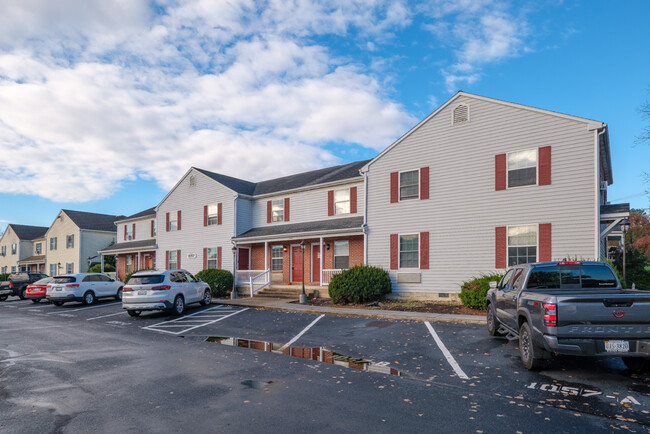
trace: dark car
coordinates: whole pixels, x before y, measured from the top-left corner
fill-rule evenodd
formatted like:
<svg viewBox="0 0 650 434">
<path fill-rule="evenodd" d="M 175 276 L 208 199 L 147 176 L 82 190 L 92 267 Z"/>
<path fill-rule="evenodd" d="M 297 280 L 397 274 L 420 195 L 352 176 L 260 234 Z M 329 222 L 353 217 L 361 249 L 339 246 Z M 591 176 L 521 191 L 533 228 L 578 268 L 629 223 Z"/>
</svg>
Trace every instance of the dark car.
<svg viewBox="0 0 650 434">
<path fill-rule="evenodd" d="M 8 276 L 8 280 L 0 283 L 0 301 L 4 301 L 11 295 L 18 296 L 21 300 L 25 299 L 26 290 L 28 285 L 49 276 L 41 273 L 20 272 L 18 273 L 13 273 Z"/>
</svg>

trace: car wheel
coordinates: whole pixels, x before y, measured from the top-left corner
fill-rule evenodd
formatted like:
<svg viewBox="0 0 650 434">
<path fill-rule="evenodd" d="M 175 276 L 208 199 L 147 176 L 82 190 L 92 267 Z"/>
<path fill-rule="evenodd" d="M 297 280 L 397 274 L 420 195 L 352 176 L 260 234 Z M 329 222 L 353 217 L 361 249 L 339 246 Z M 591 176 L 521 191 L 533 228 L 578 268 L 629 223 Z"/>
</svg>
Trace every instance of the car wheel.
<svg viewBox="0 0 650 434">
<path fill-rule="evenodd" d="M 496 312 L 492 303 L 488 304 L 486 319 L 488 332 L 492 336 L 499 336 L 501 335 L 498 331 L 500 324 L 496 316 Z"/>
<path fill-rule="evenodd" d="M 203 306 L 211 305 L 212 297 L 211 293 L 209 289 L 207 289 L 204 291 L 204 295 L 201 302 L 199 303 Z"/>
<path fill-rule="evenodd" d="M 53 304 L 56 306 L 61 306 L 65 303 L 61 301 L 53 301 Z"/>
<path fill-rule="evenodd" d="M 136 310 L 127 310 L 127 313 L 132 317 L 136 317 L 140 316 L 141 312 L 142 311 Z"/>
<path fill-rule="evenodd" d="M 526 321 L 520 326 L 519 337 L 519 349 L 522 362 L 527 370 L 534 371 L 539 370 L 543 367 L 544 363 L 543 357 L 541 357 L 544 351 L 534 343 L 530 327 Z"/>
<path fill-rule="evenodd" d="M 30 300 L 34 303 L 38 303 L 42 300 L 39 298 L 34 299 Z"/>
<path fill-rule="evenodd" d="M 95 301 L 95 296 L 93 292 L 92 291 L 88 291 L 84 294 L 83 299 L 83 304 L 88 305 L 92 305 Z"/>
<path fill-rule="evenodd" d="M 25 300 L 26 298 L 25 296 L 26 292 L 26 288 L 22 288 L 19 293 L 19 297 L 21 300 Z"/>
<path fill-rule="evenodd" d="M 4 295 L 0 296 L 0 301 L 5 301 L 8 297 L 7 295 Z"/>
<path fill-rule="evenodd" d="M 182 296 L 178 295 L 177 295 L 175 299 L 171 310 L 172 314 L 173 314 L 177 316 L 183 315 L 182 314 L 184 310 L 184 301 Z"/>
<path fill-rule="evenodd" d="M 640 373 L 646 372 L 650 371 L 650 359 L 644 358 L 622 357 L 623 362 L 629 371 Z"/>
<path fill-rule="evenodd" d="M 120 301 L 122 300 L 123 289 L 121 288 L 119 288 L 116 294 L 115 299 L 115 300 Z"/>
</svg>

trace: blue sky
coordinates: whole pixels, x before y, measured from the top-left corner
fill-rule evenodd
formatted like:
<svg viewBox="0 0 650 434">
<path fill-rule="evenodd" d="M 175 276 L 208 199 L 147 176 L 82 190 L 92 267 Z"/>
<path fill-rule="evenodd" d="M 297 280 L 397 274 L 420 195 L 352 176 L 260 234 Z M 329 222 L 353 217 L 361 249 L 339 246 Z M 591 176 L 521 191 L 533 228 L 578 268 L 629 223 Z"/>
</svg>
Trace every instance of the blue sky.
<svg viewBox="0 0 650 434">
<path fill-rule="evenodd" d="M 0 231 L 9 223 L 49 226 L 60 208 L 128 215 L 156 205 L 189 167 L 196 166 L 253 181 L 373 157 L 459 90 L 602 121 L 609 124 L 615 183 L 609 188 L 609 200 L 648 208 L 649 201 L 642 174 L 650 169 L 650 144 L 634 144 L 648 122 L 637 110 L 650 96 L 650 58 L 648 54 L 650 1 L 574 1 L 428 0 L 424 1 L 338 0 L 319 2 L 310 0 L 148 1 L 34 0 L 19 2 L 0 1 Z"/>
</svg>

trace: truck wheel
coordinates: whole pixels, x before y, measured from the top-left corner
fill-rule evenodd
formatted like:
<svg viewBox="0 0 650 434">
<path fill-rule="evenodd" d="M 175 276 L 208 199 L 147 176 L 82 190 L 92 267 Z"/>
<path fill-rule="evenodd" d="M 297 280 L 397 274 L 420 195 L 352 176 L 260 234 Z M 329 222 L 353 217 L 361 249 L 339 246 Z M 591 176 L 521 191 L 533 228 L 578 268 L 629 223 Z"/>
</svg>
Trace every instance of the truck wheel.
<svg viewBox="0 0 650 434">
<path fill-rule="evenodd" d="M 495 312 L 493 304 L 489 302 L 486 317 L 488 333 L 492 336 L 502 336 L 498 331 L 500 324 L 496 316 L 496 312 Z"/>
<path fill-rule="evenodd" d="M 26 293 L 26 288 L 21 288 L 18 295 L 21 301 L 26 299 L 25 295 Z"/>
<path fill-rule="evenodd" d="M 650 371 L 650 359 L 644 358 L 626 357 L 622 357 L 623 362 L 629 371 L 640 373 L 646 372 Z"/>
<path fill-rule="evenodd" d="M 0 296 L 0 301 L 5 301 L 8 297 L 7 295 L 4 295 Z"/>
<path fill-rule="evenodd" d="M 544 364 L 543 358 L 541 357 L 544 350 L 542 349 L 534 343 L 530 327 L 526 321 L 521 326 L 519 332 L 519 349 L 522 362 L 527 370 L 534 371 L 540 370 Z"/>
</svg>

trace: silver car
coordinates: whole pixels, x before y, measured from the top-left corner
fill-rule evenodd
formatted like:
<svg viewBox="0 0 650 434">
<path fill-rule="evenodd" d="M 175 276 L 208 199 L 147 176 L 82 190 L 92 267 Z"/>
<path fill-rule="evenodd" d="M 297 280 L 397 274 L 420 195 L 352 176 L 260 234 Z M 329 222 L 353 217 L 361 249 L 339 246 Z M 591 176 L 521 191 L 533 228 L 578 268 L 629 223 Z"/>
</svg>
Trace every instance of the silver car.
<svg viewBox="0 0 650 434">
<path fill-rule="evenodd" d="M 60 306 L 67 302 L 74 301 L 80 301 L 86 305 L 90 305 L 94 303 L 96 299 L 111 297 L 121 301 L 123 283 L 115 280 L 101 273 L 80 273 L 78 274 L 68 274 L 56 276 L 47 286 L 46 293 L 46 298 L 52 302 L 55 306 Z"/>
<path fill-rule="evenodd" d="M 208 305 L 213 301 L 209 285 L 196 278 L 186 270 L 180 270 L 152 271 L 143 271 L 133 274 L 123 289 L 122 307 L 126 310 L 130 316 L 139 316 L 142 311 L 157 310 L 163 310 L 168 311 L 175 315 L 182 315 L 186 304 L 199 303 L 204 306 Z"/>
</svg>

